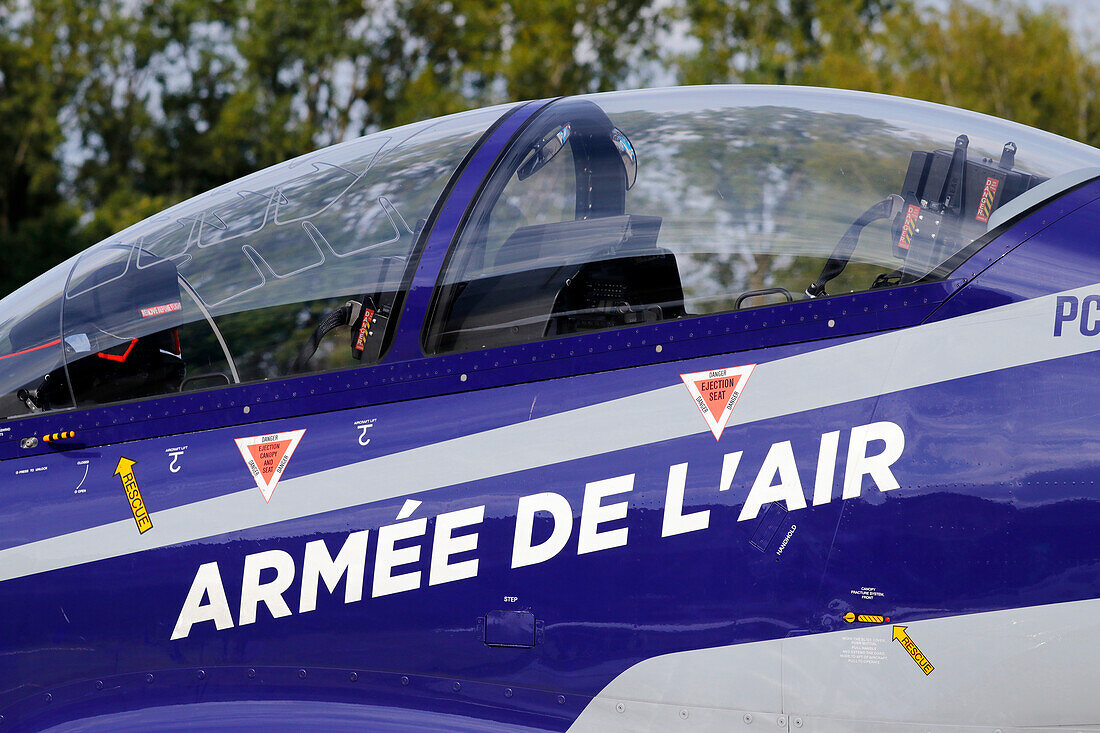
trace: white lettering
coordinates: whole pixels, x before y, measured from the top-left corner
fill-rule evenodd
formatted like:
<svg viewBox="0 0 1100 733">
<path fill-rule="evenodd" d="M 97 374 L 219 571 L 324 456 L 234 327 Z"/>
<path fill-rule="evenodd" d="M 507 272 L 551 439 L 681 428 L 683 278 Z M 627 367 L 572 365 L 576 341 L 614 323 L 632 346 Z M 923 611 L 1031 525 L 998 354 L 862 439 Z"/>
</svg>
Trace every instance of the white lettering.
<svg viewBox="0 0 1100 733">
<path fill-rule="evenodd" d="M 795 532 L 797 528 L 797 525 L 792 524 L 784 539 L 778 549 L 776 553 L 777 557 L 781 556 L 787 545 Z"/>
<path fill-rule="evenodd" d="M 801 482 L 797 470 L 791 441 L 784 441 L 772 445 L 755 480 L 737 521 L 743 521 L 755 518 L 764 504 L 780 501 L 784 501 L 789 511 L 806 508 L 806 504 Z M 779 483 L 775 485 L 771 483 L 778 473 Z"/>
<path fill-rule="evenodd" d="M 346 576 L 344 602 L 349 603 L 357 602 L 362 599 L 368 536 L 368 529 L 349 534 L 336 557 L 332 558 L 323 539 L 312 541 L 306 544 L 302 570 L 302 580 L 299 613 L 311 612 L 316 609 L 319 579 L 323 580 L 329 592 L 334 593 L 341 578 Z"/>
<path fill-rule="evenodd" d="M 719 491 L 727 491 L 731 485 L 743 453 L 741 450 L 736 452 L 726 454 L 723 458 L 723 462 L 719 487 Z"/>
<path fill-rule="evenodd" d="M 282 596 L 289 588 L 294 579 L 295 569 L 293 558 L 286 552 L 281 550 L 271 550 L 246 556 L 243 573 L 239 625 L 255 623 L 258 604 L 262 602 L 266 605 L 273 618 L 279 618 L 290 615 L 291 611 Z M 260 583 L 260 577 L 264 569 L 274 569 L 276 573 L 275 578 L 267 583 Z"/>
<path fill-rule="evenodd" d="M 812 502 L 814 506 L 825 504 L 831 502 L 836 462 L 838 451 L 840 431 L 833 431 L 822 434 L 821 439 Z"/>
<path fill-rule="evenodd" d="M 890 469 L 891 465 L 899 459 L 904 449 L 905 437 L 901 428 L 893 422 L 878 422 L 852 428 L 847 458 L 842 497 L 846 499 L 858 498 L 861 492 L 863 476 L 870 475 L 880 491 L 887 491 L 899 488 L 899 484 Z M 873 441 L 883 441 L 884 450 L 876 456 L 867 456 L 867 447 Z"/>
<path fill-rule="evenodd" d="M 378 529 L 378 544 L 376 552 L 372 597 L 377 597 L 417 589 L 420 584 L 421 574 L 419 570 L 397 575 L 392 575 L 393 568 L 419 561 L 421 548 L 418 544 L 398 549 L 394 548 L 395 542 L 425 535 L 427 518 L 420 519 L 384 526 Z"/>
<path fill-rule="evenodd" d="M 662 537 L 705 529 L 709 526 L 710 510 L 703 510 L 685 515 L 683 509 L 688 463 L 682 463 L 670 467 L 667 485 L 662 527 Z"/>
<path fill-rule="evenodd" d="M 430 567 L 429 586 L 475 577 L 478 570 L 478 558 L 450 564 L 449 560 L 452 555 L 475 550 L 478 542 L 478 533 L 470 533 L 456 537 L 451 534 L 455 529 L 482 523 L 484 516 L 485 505 L 438 515 L 436 520 Z"/>
<path fill-rule="evenodd" d="M 578 555 L 626 545 L 628 537 L 628 528 L 623 527 L 603 532 L 599 532 L 599 525 L 610 521 L 626 518 L 628 502 L 624 501 L 602 506 L 602 500 L 606 497 L 632 491 L 634 480 L 634 474 L 586 483 L 582 507 L 578 537 Z"/>
<path fill-rule="evenodd" d="M 170 638 L 174 640 L 188 637 L 193 624 L 208 621 L 213 621 L 217 630 L 232 628 L 234 624 L 222 582 L 217 561 L 200 565 L 196 574 Z M 209 598 L 209 604 L 202 603 L 204 597 Z"/>
<path fill-rule="evenodd" d="M 377 530 L 372 597 L 417 590 L 424 580 L 431 586 L 478 577 L 480 558 L 470 556 L 478 550 L 480 536 L 476 526 L 485 522 L 485 504 L 437 515 L 429 558 L 422 557 L 428 518 L 408 519 L 422 505 L 419 500 L 407 499 L 394 522 Z M 577 555 L 628 545 L 629 501 L 624 495 L 634 490 L 634 473 L 586 483 L 577 518 L 568 499 L 559 493 L 543 492 L 518 498 L 511 564 L 512 569 L 547 562 L 561 553 L 571 539 L 575 520 L 578 524 Z M 344 604 L 361 602 L 365 588 L 369 530 L 348 533 L 334 558 L 324 538 L 307 542 L 303 550 L 298 613 L 315 612 L 322 582 L 330 595 L 344 582 Z M 883 493 L 900 487 L 892 469 L 905 449 L 905 436 L 899 424 L 883 421 L 851 428 L 842 485 L 842 500 L 859 498 L 867 475 Z M 255 624 L 261 602 L 274 619 L 292 615 L 284 597 L 296 579 L 295 558 L 281 549 L 245 555 L 237 625 Z M 807 508 L 807 500 L 791 441 L 772 443 L 747 493 L 737 521 L 756 519 L 766 504 L 784 502 L 788 511 Z M 218 631 L 235 627 L 217 562 L 199 566 L 171 634 L 171 640 L 187 638 L 195 624 L 212 621 Z M 688 462 L 669 465 L 662 517 L 662 538 L 708 529 L 712 512 L 705 502 L 685 511 Z M 839 456 L 840 430 L 821 433 L 812 498 L 814 507 L 832 502 Z M 730 490 L 742 457 L 742 450 L 724 454 L 718 491 Z M 777 558 L 785 552 L 798 526 L 791 524 L 776 552 Z M 517 603 L 518 596 L 505 596 L 505 603 Z M 539 518 L 539 542 L 535 537 L 536 514 Z M 465 554 L 466 560 L 451 561 Z"/>
<path fill-rule="evenodd" d="M 571 534 L 573 522 L 573 514 L 571 506 L 566 498 L 556 493 L 546 492 L 520 498 L 517 509 L 516 528 L 513 545 L 511 568 L 515 568 L 544 562 L 556 556 L 565 546 Z M 550 512 L 553 528 L 549 537 L 539 545 L 532 545 L 535 514 L 540 511 Z"/>
</svg>

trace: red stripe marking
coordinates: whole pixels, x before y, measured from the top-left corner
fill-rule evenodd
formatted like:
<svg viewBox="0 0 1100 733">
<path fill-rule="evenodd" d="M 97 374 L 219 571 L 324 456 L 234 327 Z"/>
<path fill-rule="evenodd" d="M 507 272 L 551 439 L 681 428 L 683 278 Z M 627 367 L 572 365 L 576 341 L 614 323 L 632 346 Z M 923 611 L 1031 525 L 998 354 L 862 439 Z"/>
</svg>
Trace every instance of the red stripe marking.
<svg viewBox="0 0 1100 733">
<path fill-rule="evenodd" d="M 10 354 L 0 356 L 0 360 L 19 355 L 25 354 L 45 348 L 51 347 L 60 343 L 60 339 L 57 339 L 51 342 Z"/>
<path fill-rule="evenodd" d="M 120 355 L 114 355 L 101 352 L 97 353 L 98 357 L 105 359 L 121 363 L 124 363 L 127 359 L 138 340 L 137 337 L 131 341 L 124 354 Z"/>
</svg>

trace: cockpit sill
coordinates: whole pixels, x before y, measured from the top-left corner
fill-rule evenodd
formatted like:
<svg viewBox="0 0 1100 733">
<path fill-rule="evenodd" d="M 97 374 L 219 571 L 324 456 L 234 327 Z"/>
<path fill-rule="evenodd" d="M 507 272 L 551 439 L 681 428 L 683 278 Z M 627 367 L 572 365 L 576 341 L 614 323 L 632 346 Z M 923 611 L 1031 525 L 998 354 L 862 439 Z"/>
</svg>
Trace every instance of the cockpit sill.
<svg viewBox="0 0 1100 733">
<path fill-rule="evenodd" d="M 1100 181 L 1091 177 L 1043 200 L 1050 205 L 1039 211 L 1029 209 L 998 225 L 982 239 L 981 246 L 948 280 L 889 290 L 873 291 L 639 327 L 588 334 L 488 351 L 434 356 L 192 392 L 88 408 L 68 408 L 54 412 L 7 418 L 0 421 L 0 460 L 93 447 L 141 439 L 295 417 L 313 413 L 357 408 L 441 394 L 452 394 L 531 381 L 705 357 L 797 342 L 803 334 L 813 339 L 828 339 L 828 345 L 927 320 L 935 310 L 996 260 L 1074 210 L 1100 198 Z M 77 432 L 78 440 L 51 445 L 40 441 L 34 448 L 21 448 L 21 439 L 70 430 Z M 776 359 L 786 355 L 783 348 L 776 349 Z"/>
</svg>

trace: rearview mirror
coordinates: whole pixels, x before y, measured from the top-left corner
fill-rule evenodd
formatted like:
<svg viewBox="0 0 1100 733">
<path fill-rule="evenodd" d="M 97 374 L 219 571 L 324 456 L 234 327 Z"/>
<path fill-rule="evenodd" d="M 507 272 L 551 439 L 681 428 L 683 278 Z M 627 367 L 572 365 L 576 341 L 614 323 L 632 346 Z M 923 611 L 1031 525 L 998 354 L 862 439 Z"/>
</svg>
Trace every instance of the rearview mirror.
<svg viewBox="0 0 1100 733">
<path fill-rule="evenodd" d="M 571 134 L 571 126 L 567 124 L 545 137 L 533 147 L 531 152 L 517 170 L 517 176 L 520 181 L 525 180 L 542 168 L 554 158 L 569 139 Z"/>
<path fill-rule="evenodd" d="M 632 144 L 623 132 L 617 128 L 613 128 L 610 134 L 612 142 L 619 153 L 623 163 L 626 176 L 626 187 L 628 191 L 635 184 L 638 169 L 636 152 Z"/>
</svg>

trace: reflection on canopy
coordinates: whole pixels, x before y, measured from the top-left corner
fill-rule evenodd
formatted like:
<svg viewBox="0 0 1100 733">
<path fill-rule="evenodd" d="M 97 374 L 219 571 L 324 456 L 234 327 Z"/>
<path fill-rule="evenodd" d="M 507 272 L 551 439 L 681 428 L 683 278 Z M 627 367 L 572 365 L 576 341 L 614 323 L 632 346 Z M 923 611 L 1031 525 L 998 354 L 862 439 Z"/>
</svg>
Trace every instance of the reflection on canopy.
<svg viewBox="0 0 1100 733">
<path fill-rule="evenodd" d="M 544 106 L 509 145 L 481 191 L 450 255 L 425 333 L 429 352 L 481 349 L 883 287 L 898 287 L 945 277 L 1011 208 L 1002 205 L 1059 193 L 1058 178 L 1084 166 L 1100 166 L 1100 151 L 1034 129 L 939 105 L 835 90 L 756 86 L 645 90 L 561 99 Z M 399 307 L 414 241 L 446 184 L 474 143 L 506 110 L 493 108 L 411 125 L 317 151 L 204 194 L 109 238 L 0 302 L 0 415 L 14 415 L 370 363 L 383 354 L 388 324 Z"/>
<path fill-rule="evenodd" d="M 0 354 L 13 362 L 0 378 L 3 415 L 137 397 L 356 364 L 377 356 L 379 348 L 354 350 L 347 335 L 310 345 L 324 316 L 353 302 L 346 315 L 384 319 L 400 287 L 418 223 L 427 217 L 450 176 L 477 138 L 505 111 L 495 108 L 415 124 L 328 148 L 253 175 L 192 199 L 97 245 L 36 281 L 43 300 L 34 304 L 4 299 Z M 12 348 L 26 340 L 29 350 Z"/>
<path fill-rule="evenodd" d="M 559 100 L 542 111 L 517 145 L 520 163 L 503 164 L 481 198 L 444 277 L 441 302 L 428 335 L 428 348 L 438 351 L 489 348 L 587 330 L 598 330 L 943 278 L 986 232 L 992 210 L 1050 177 L 1100 162 L 1099 151 L 1031 128 L 941 106 L 874 95 L 805 88 L 752 86 L 683 88 L 599 94 Z M 626 216 L 619 239 L 581 223 L 591 218 Z M 571 131 L 554 157 L 541 154 L 560 129 Z M 621 144 L 605 151 L 599 143 L 607 136 L 628 141 L 632 154 L 624 159 Z"/>
</svg>

